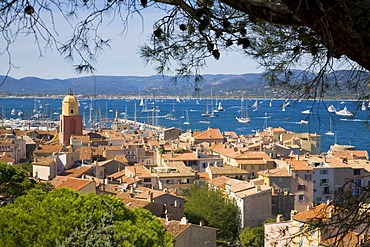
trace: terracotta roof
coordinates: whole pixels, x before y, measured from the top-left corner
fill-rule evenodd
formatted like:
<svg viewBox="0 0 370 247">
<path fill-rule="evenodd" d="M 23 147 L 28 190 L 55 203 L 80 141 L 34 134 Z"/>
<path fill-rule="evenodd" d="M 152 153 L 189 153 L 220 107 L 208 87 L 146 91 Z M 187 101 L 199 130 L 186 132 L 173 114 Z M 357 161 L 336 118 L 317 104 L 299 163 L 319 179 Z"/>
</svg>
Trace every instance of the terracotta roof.
<svg viewBox="0 0 370 247">
<path fill-rule="evenodd" d="M 281 167 L 279 168 L 271 169 L 267 169 L 264 171 L 259 171 L 258 174 L 263 176 L 266 177 L 288 177 L 292 176 L 288 173 L 288 171 L 285 167 Z"/>
<path fill-rule="evenodd" d="M 118 179 L 125 176 L 125 170 L 124 170 L 122 171 L 121 171 L 108 175 L 108 178 Z"/>
<path fill-rule="evenodd" d="M 171 221 L 166 221 L 166 219 L 160 218 L 158 218 L 167 231 L 171 233 L 175 237 L 182 233 L 184 231 L 192 225 L 190 223 L 184 224 L 180 224 L 180 221 L 170 220 Z"/>
<path fill-rule="evenodd" d="M 136 177 L 141 178 L 150 178 L 155 177 L 147 168 L 141 165 L 135 165 L 133 166 L 126 166 L 125 169 L 127 171 L 126 175 L 130 173 L 129 172 L 132 174 L 135 174 Z"/>
<path fill-rule="evenodd" d="M 291 168 L 293 170 L 313 170 L 313 167 L 308 165 L 308 163 L 306 161 L 302 160 L 285 160 L 286 163 L 292 165 Z"/>
<path fill-rule="evenodd" d="M 333 155 L 338 158 L 340 158 L 344 157 L 348 159 L 348 160 L 353 159 L 368 159 L 368 152 L 365 150 L 346 150 L 342 151 L 333 151 Z"/>
<path fill-rule="evenodd" d="M 344 247 L 353 246 L 361 246 L 359 240 L 359 236 L 355 233 L 352 230 L 344 235 L 342 234 L 325 239 L 320 242 L 320 246 L 329 246 L 327 247 L 333 246 Z"/>
<path fill-rule="evenodd" d="M 226 189 L 225 183 L 231 179 L 225 176 L 219 176 L 211 180 L 210 181 L 209 183 L 214 186 L 224 190 Z"/>
<path fill-rule="evenodd" d="M 86 173 L 93 168 L 90 166 L 80 166 L 78 167 L 66 170 L 61 174 L 61 176 L 65 176 L 78 178 L 82 177 L 82 175 Z"/>
<path fill-rule="evenodd" d="M 114 155 L 114 160 L 118 161 L 122 163 L 128 163 L 128 161 L 125 155 L 116 155 L 115 157 Z"/>
<path fill-rule="evenodd" d="M 217 167 L 211 166 L 209 167 L 210 171 L 213 175 L 235 175 L 233 174 L 247 175 L 248 173 L 247 171 L 234 166 L 226 165 L 225 165 L 221 167 Z"/>
<path fill-rule="evenodd" d="M 95 185 L 95 183 L 94 181 L 76 178 L 64 176 L 56 176 L 51 182 L 52 185 L 56 188 L 67 188 L 79 191 L 87 186 L 92 183 Z"/>
<path fill-rule="evenodd" d="M 242 182 L 233 185 L 227 188 L 231 191 L 235 193 L 250 189 L 254 188 L 255 186 L 251 184 L 250 183 L 245 181 L 240 181 Z"/>
<path fill-rule="evenodd" d="M 199 160 L 193 152 L 185 152 L 183 153 L 176 153 L 170 154 L 172 153 L 165 153 L 161 155 L 162 159 L 166 161 L 166 160 L 170 160 L 175 161 L 175 160 L 180 161 L 194 161 Z"/>
<path fill-rule="evenodd" d="M 231 137 L 229 138 L 237 139 L 238 137 L 237 133 L 234 131 L 225 131 L 224 134 L 224 136 Z"/>
<path fill-rule="evenodd" d="M 82 141 L 80 142 L 84 144 L 90 143 L 90 138 L 89 136 L 79 135 L 73 135 L 72 138 L 74 139 Z"/>
<path fill-rule="evenodd" d="M 35 162 L 34 160 L 33 165 L 42 166 L 49 166 L 55 163 L 55 159 L 50 157 L 44 157 L 42 158 L 38 158 Z"/>
<path fill-rule="evenodd" d="M 257 185 L 259 186 L 254 186 L 249 188 L 249 189 L 242 190 L 236 193 L 236 197 L 237 196 L 241 198 L 249 196 L 263 192 L 267 191 L 271 191 L 271 187 L 266 185 Z"/>
<path fill-rule="evenodd" d="M 292 217 L 295 220 L 302 222 L 306 222 L 317 219 L 321 219 L 325 220 L 329 219 L 329 214 L 330 210 L 333 210 L 334 206 L 326 204 L 320 204 L 312 209 L 296 214 Z"/>
<path fill-rule="evenodd" d="M 92 159 L 93 153 L 93 152 L 90 147 L 86 146 L 86 147 L 84 146 L 79 148 L 78 148 L 75 150 L 79 152 L 79 159 L 82 160 L 90 161 Z"/>
<path fill-rule="evenodd" d="M 204 131 L 198 132 L 194 132 L 193 134 L 193 138 L 196 139 L 206 140 L 219 139 L 223 139 L 223 136 L 220 130 L 221 129 L 214 129 L 210 128 Z"/>
<path fill-rule="evenodd" d="M 34 151 L 35 154 L 39 154 L 48 153 L 52 154 L 53 153 L 58 153 L 62 150 L 63 146 L 59 144 L 57 145 L 40 145 L 39 148 Z"/>
<path fill-rule="evenodd" d="M 191 167 L 189 167 L 185 166 L 184 162 L 180 161 L 173 161 L 171 162 L 167 162 L 163 165 L 165 166 L 151 168 L 152 173 L 157 175 L 159 178 L 172 177 L 191 177 L 195 176 L 195 174 Z"/>
</svg>

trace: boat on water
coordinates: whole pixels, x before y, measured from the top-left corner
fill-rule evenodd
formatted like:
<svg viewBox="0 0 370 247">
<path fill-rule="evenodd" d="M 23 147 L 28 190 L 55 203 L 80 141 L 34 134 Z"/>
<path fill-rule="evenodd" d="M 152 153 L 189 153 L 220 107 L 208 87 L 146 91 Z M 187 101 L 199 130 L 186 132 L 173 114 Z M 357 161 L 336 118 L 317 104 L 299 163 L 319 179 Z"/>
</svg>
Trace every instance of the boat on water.
<svg viewBox="0 0 370 247">
<path fill-rule="evenodd" d="M 257 111 L 258 109 L 258 100 L 256 100 L 252 106 L 254 108 L 253 111 Z"/>
<path fill-rule="evenodd" d="M 367 109 L 364 101 L 363 101 L 361 106 L 361 110 L 364 111 L 368 110 Z"/>
<path fill-rule="evenodd" d="M 311 114 L 311 112 L 308 108 L 308 110 L 305 110 L 300 113 L 304 114 Z"/>
<path fill-rule="evenodd" d="M 348 110 L 346 106 L 343 108 L 344 109 L 335 112 L 336 114 L 337 115 L 342 116 L 346 116 L 350 117 L 354 115 L 353 113 Z"/>
<path fill-rule="evenodd" d="M 305 125 L 309 123 L 307 120 L 300 120 L 299 124 Z"/>
<path fill-rule="evenodd" d="M 186 113 L 185 122 L 182 123 L 185 125 L 189 125 L 190 124 L 189 119 L 188 110 L 186 110 Z"/>
<path fill-rule="evenodd" d="M 144 99 L 142 97 L 139 104 L 139 106 L 144 106 Z"/>
<path fill-rule="evenodd" d="M 246 107 L 244 108 L 243 109 L 243 104 L 241 104 L 240 116 L 235 118 L 237 119 L 236 120 L 240 123 L 247 123 L 251 122 L 251 120 L 248 115 L 248 103 L 246 103 Z"/>
<path fill-rule="evenodd" d="M 199 123 L 208 124 L 210 123 L 210 121 L 202 120 L 200 120 Z"/>
<path fill-rule="evenodd" d="M 327 108 L 328 112 L 334 113 L 335 111 L 336 113 L 336 108 L 332 105 L 331 105 Z"/>
<path fill-rule="evenodd" d="M 224 111 L 224 109 L 220 101 L 218 104 L 217 110 L 220 111 Z"/>
<path fill-rule="evenodd" d="M 16 109 L 14 108 L 12 109 L 10 114 L 12 115 L 16 115 Z"/>
<path fill-rule="evenodd" d="M 18 112 L 18 116 L 21 117 L 24 115 L 22 111 L 20 109 Z"/>
<path fill-rule="evenodd" d="M 330 117 L 330 126 L 329 131 L 325 132 L 325 135 L 332 136 L 334 136 L 334 132 L 332 132 L 332 120 Z"/>
</svg>

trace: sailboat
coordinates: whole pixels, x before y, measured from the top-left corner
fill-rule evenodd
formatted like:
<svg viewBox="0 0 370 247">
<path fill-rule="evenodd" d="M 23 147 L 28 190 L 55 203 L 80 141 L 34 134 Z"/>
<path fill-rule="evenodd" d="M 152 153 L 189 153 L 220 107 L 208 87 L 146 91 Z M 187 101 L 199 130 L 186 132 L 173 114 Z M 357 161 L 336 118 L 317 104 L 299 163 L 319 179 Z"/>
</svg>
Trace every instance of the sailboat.
<svg viewBox="0 0 370 247">
<path fill-rule="evenodd" d="M 254 109 L 253 111 L 257 111 L 258 109 L 258 100 L 256 100 L 252 106 Z"/>
<path fill-rule="evenodd" d="M 251 122 L 251 120 L 248 115 L 248 102 L 246 102 L 246 106 L 244 110 L 243 108 L 243 104 L 242 106 L 241 104 L 240 117 L 236 117 L 236 120 L 240 123 L 247 123 Z"/>
<path fill-rule="evenodd" d="M 139 104 L 139 106 L 142 106 L 143 108 L 144 104 L 144 99 L 142 97 Z"/>
<path fill-rule="evenodd" d="M 325 135 L 333 136 L 334 134 L 334 132 L 332 132 L 332 118 L 330 118 L 330 127 L 329 131 L 326 132 Z"/>
<path fill-rule="evenodd" d="M 364 100 L 362 103 L 361 109 L 362 111 L 366 111 L 366 108 L 367 110 Z"/>
<path fill-rule="evenodd" d="M 284 102 L 282 105 L 282 111 L 285 111 L 285 106 L 286 106 Z"/>
<path fill-rule="evenodd" d="M 186 115 L 185 122 L 182 124 L 186 125 L 189 125 L 190 124 L 189 119 L 188 110 L 186 110 Z"/>
<path fill-rule="evenodd" d="M 218 108 L 217 106 L 218 111 L 224 111 L 224 109 L 221 103 L 221 100 L 218 104 Z"/>
</svg>

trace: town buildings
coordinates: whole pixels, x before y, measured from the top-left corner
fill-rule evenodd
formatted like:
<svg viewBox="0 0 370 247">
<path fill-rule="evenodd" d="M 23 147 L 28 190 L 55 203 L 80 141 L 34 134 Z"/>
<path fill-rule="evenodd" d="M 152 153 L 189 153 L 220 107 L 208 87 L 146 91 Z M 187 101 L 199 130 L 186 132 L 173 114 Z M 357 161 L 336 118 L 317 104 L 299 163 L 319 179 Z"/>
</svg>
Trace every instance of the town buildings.
<svg viewBox="0 0 370 247">
<path fill-rule="evenodd" d="M 190 224 L 183 218 L 185 201 L 182 195 L 183 191 L 189 189 L 192 184 L 204 184 L 223 191 L 226 196 L 235 200 L 240 212 L 240 228 L 260 226 L 267 218 L 279 218 L 277 224 L 266 230 L 271 233 L 269 243 L 276 237 L 275 230 L 285 228 L 286 237 L 279 239 L 288 241 L 304 221 L 299 217 L 316 205 L 326 204 L 342 193 L 349 192 L 355 197 L 360 196 L 364 186 L 369 185 L 369 158 L 366 151 L 358 150 L 332 150 L 324 155 L 320 153 L 320 136 L 316 134 L 291 132 L 281 128 L 269 128 L 248 136 L 238 136 L 235 132 L 227 131 L 223 133 L 218 129 L 208 128 L 202 131 L 185 131 L 175 128 L 164 129 L 158 128 L 148 129 L 129 121 L 119 119 L 117 113 L 111 129 L 82 129 L 82 120 L 77 108 L 78 102 L 71 92 L 63 99 L 59 130 L 55 131 L 1 131 L 1 158 L 10 164 L 18 163 L 23 160 L 31 160 L 33 165 L 32 177 L 40 181 L 50 181 L 57 187 L 65 187 L 77 190 L 83 193 L 112 194 L 118 197 L 129 207 L 143 207 L 162 219 L 164 226 L 169 229 L 182 229 L 179 233 L 174 233 L 178 246 L 185 246 L 186 242 L 195 244 L 202 242 L 214 247 L 216 230 L 199 224 Z M 322 245 L 322 239 L 312 243 Z M 180 240 L 180 232 L 185 236 Z M 290 220 L 292 211 L 295 215 Z"/>
</svg>

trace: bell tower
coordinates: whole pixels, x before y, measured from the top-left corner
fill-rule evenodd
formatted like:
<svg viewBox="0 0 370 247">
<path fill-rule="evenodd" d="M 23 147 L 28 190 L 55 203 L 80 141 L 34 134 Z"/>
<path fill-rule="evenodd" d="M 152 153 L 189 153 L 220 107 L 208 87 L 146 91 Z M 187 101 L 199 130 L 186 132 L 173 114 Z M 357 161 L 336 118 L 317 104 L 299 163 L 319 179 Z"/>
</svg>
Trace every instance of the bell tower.
<svg viewBox="0 0 370 247">
<path fill-rule="evenodd" d="M 65 96 L 62 102 L 62 113 L 60 116 L 60 127 L 59 136 L 60 134 L 59 142 L 64 145 L 70 145 L 70 137 L 73 135 L 82 135 L 82 117 L 77 113 L 79 113 L 78 108 L 78 102 L 73 93 L 71 89 L 69 89 L 68 95 Z"/>
</svg>

